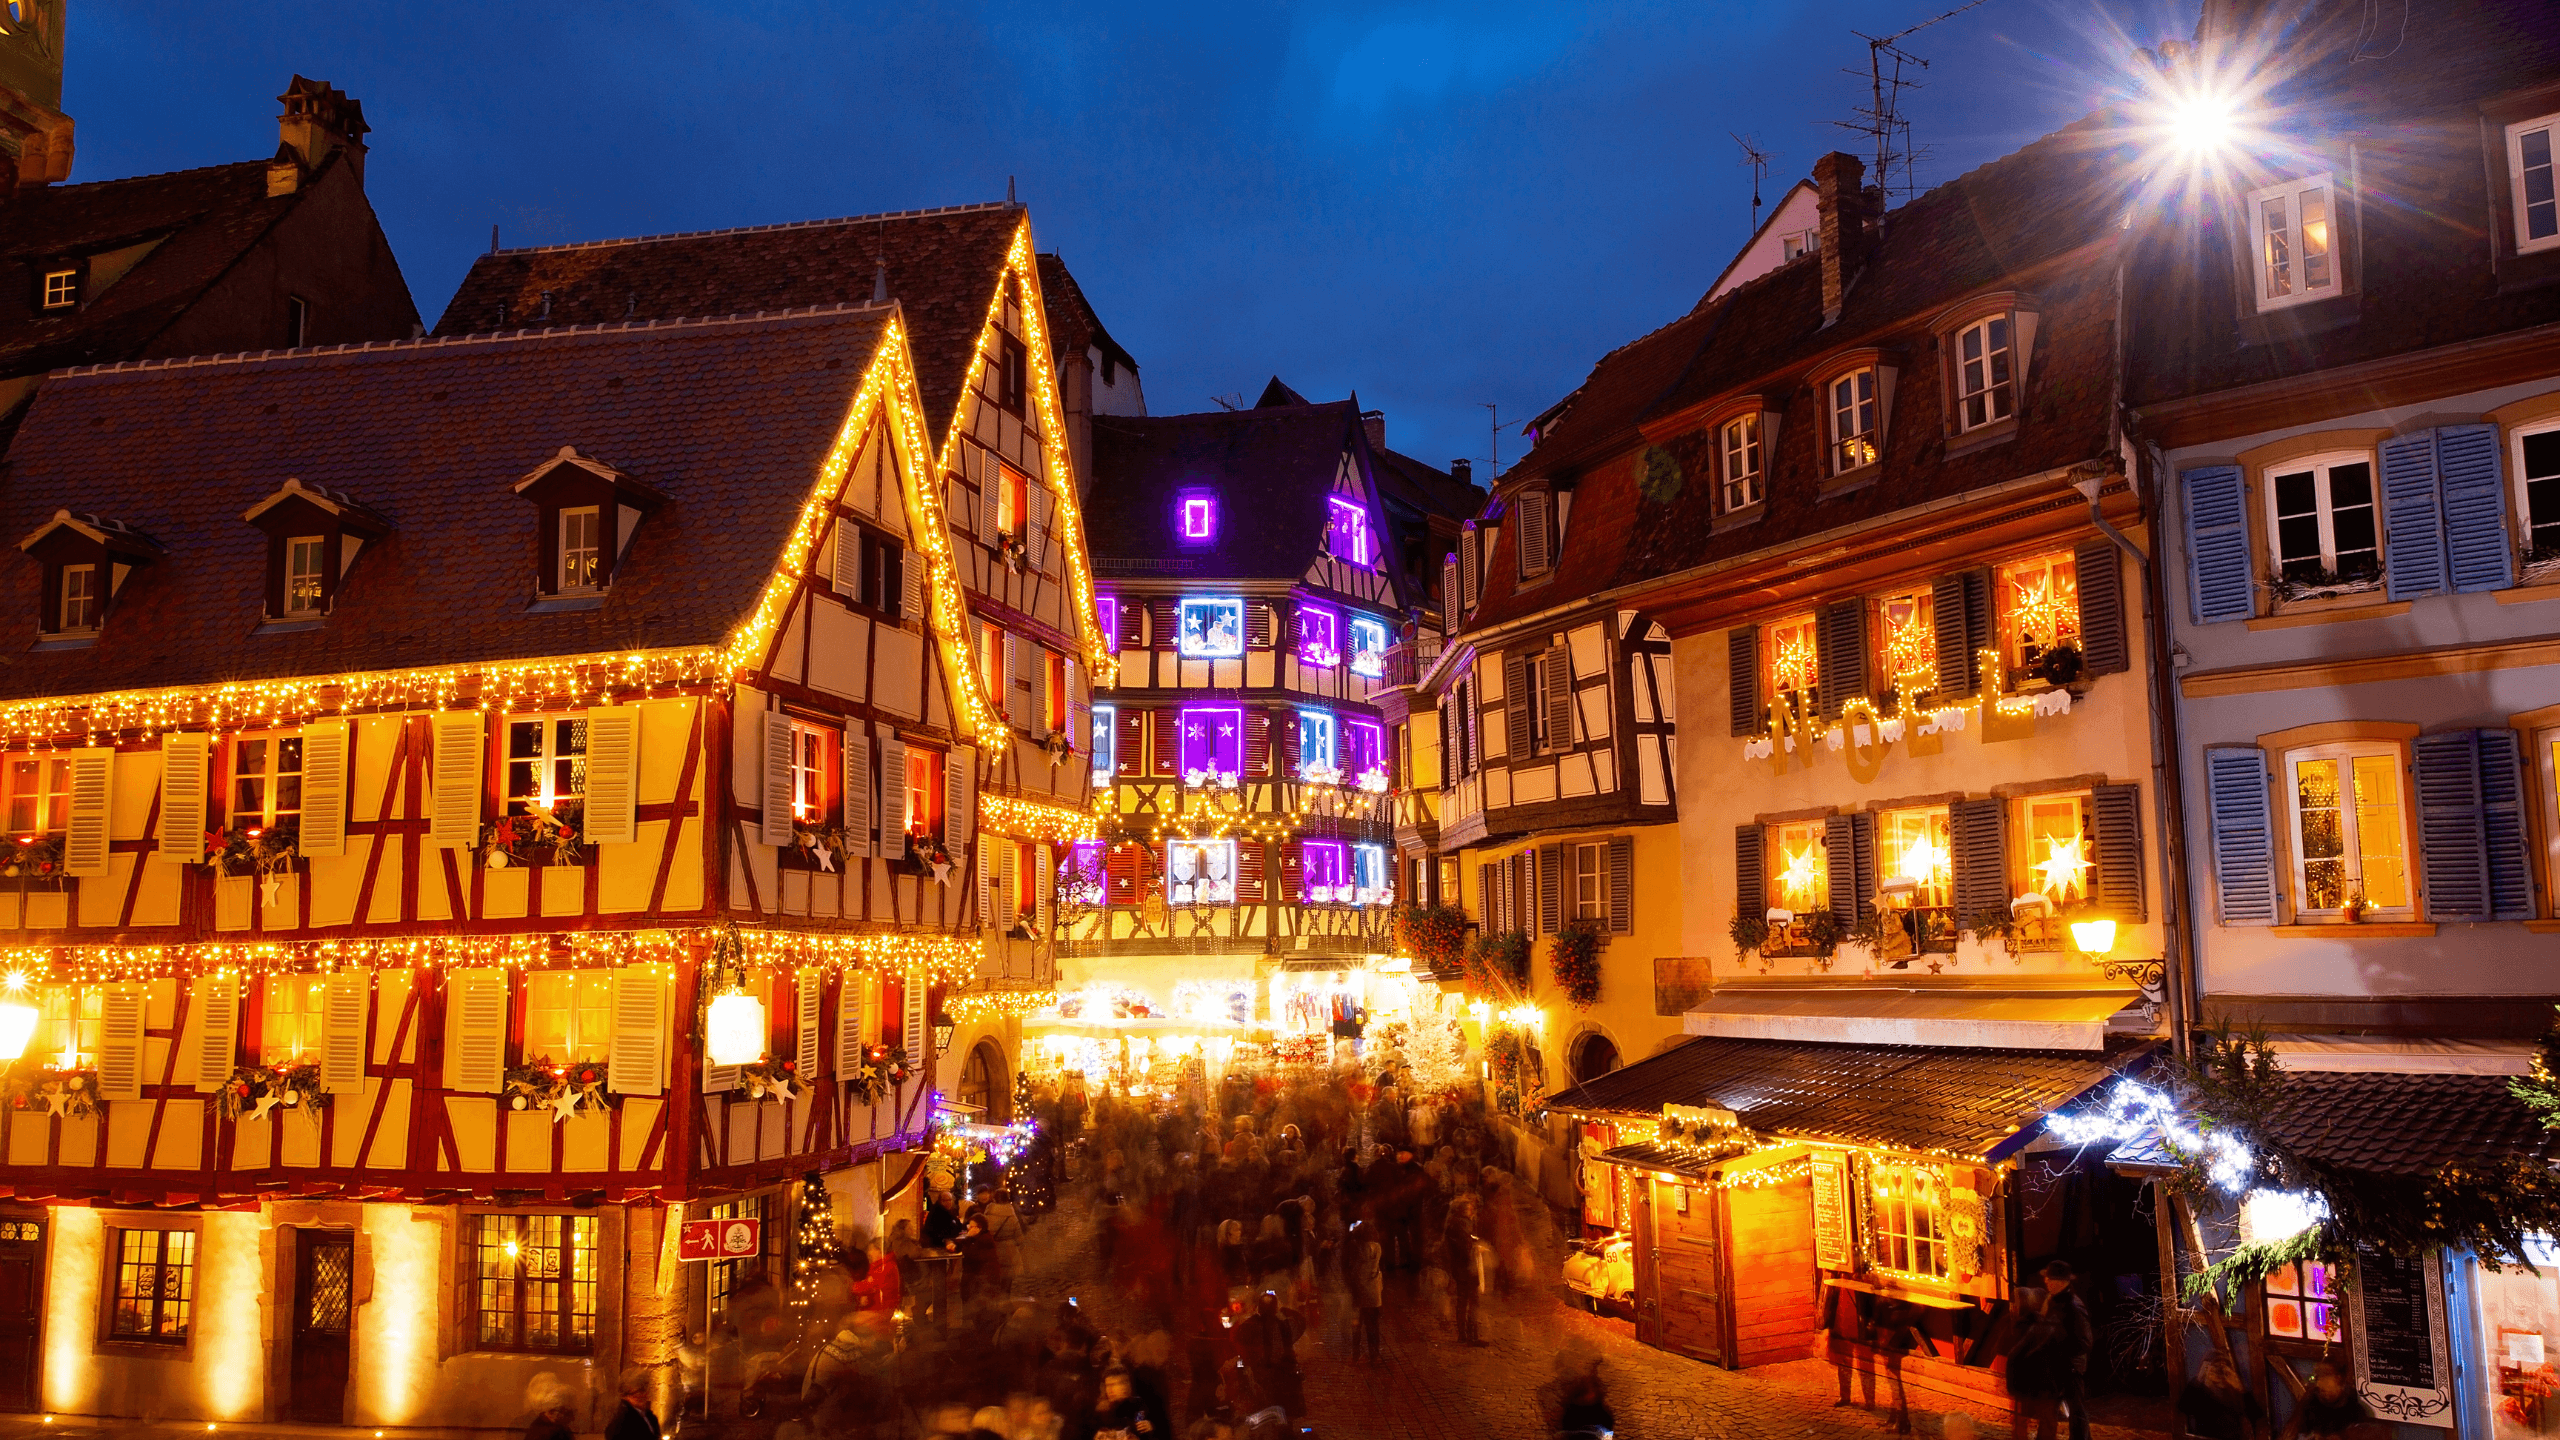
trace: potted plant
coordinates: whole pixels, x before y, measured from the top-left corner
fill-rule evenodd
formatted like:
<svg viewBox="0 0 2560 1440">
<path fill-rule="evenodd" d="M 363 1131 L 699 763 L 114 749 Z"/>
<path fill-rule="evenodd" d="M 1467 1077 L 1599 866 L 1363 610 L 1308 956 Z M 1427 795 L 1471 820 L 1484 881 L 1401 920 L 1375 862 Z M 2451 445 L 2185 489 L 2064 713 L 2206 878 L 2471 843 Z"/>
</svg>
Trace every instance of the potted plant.
<svg viewBox="0 0 2560 1440">
<path fill-rule="evenodd" d="M 1730 922 L 1729 934 L 1737 949 L 1737 959 L 1747 958 L 1760 950 L 1767 942 L 1771 927 L 1764 915 L 1738 909 Z"/>
</svg>

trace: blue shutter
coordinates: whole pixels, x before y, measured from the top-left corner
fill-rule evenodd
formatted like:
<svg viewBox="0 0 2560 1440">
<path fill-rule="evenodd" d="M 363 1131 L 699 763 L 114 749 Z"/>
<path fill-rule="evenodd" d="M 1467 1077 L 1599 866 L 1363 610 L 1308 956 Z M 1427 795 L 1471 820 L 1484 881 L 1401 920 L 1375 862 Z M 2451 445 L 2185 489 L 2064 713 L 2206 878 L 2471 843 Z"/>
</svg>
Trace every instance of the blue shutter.
<svg viewBox="0 0 2560 1440">
<path fill-rule="evenodd" d="M 2443 426 L 2437 432 L 2437 460 L 2442 497 L 2449 579 L 2455 592 L 2474 592 L 2501 589 L 2513 584 L 2513 553 L 2507 530 L 2508 497 L 2503 483 L 2499 428 L 2490 424 Z"/>
<path fill-rule="evenodd" d="M 2204 751 L 2220 921 L 2226 926 L 2268 926 L 2276 923 L 2277 907 L 2264 755 L 2257 747 L 2209 747 Z"/>
<path fill-rule="evenodd" d="M 2442 510 L 2437 471 L 2436 432 L 2428 429 L 2392 437 L 2379 446 L 2384 527 L 2384 562 L 2387 598 L 2395 601 L 2442 593 L 2446 588 Z"/>
<path fill-rule="evenodd" d="M 2182 472 L 2194 612 L 2200 625 L 2255 617 L 2255 588 L 2247 518 L 2246 489 L 2238 466 L 2205 466 Z"/>
<path fill-rule="evenodd" d="M 2506 728 L 2483 728 L 2479 733 L 2478 750 L 2492 919 L 2535 919 L 2533 870 L 2525 798 L 2522 745 L 2516 732 Z"/>
<path fill-rule="evenodd" d="M 2487 920 L 2491 914 L 2485 820 L 2476 731 L 2465 729 L 2420 735 L 2413 744 L 2420 849 L 2428 917 L 2437 920 Z"/>
</svg>

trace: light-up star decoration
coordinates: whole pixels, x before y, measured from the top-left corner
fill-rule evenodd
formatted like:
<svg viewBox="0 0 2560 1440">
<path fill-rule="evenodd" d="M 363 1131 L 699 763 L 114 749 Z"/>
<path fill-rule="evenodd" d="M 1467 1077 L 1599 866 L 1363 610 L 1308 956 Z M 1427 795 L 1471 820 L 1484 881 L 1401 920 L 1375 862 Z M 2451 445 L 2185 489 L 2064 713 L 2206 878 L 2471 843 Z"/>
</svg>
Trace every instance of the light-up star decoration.
<svg viewBox="0 0 2560 1440">
<path fill-rule="evenodd" d="M 558 1124 L 576 1116 L 580 1102 L 578 1091 L 564 1084 L 546 1103 L 554 1111 L 554 1123 Z"/>
<path fill-rule="evenodd" d="M 1903 854 L 1903 874 L 1917 885 L 1927 885 L 1946 871 L 1950 858 L 1947 851 L 1936 844 L 1930 837 L 1924 835 L 1908 841 Z"/>
<path fill-rule="evenodd" d="M 2047 856 L 2032 867 L 2040 877 L 2039 888 L 2059 899 L 2083 890 L 2085 874 L 2092 866 L 2084 856 L 2084 841 L 2079 835 L 2066 838 L 2046 837 Z"/>
<path fill-rule="evenodd" d="M 1827 879 L 1827 860 L 1809 845 L 1801 850 L 1789 854 L 1780 878 L 1781 888 L 1791 901 L 1810 904 L 1816 885 Z"/>
</svg>

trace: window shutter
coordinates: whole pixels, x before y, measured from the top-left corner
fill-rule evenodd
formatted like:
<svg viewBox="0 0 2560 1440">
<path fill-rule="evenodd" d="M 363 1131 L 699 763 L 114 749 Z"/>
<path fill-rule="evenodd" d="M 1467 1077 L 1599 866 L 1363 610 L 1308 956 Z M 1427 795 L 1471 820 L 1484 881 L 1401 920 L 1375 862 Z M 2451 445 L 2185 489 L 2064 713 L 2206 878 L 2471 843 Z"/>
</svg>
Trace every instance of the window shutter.
<svg viewBox="0 0 2560 1440">
<path fill-rule="evenodd" d="M 1484 768 L 1484 705 L 1480 702 L 1467 707 L 1467 771 L 1470 775 Z M 1472 685 L 1467 687 L 1468 699 L 1476 699 L 1476 687 Z"/>
<path fill-rule="evenodd" d="M 995 899 L 997 884 L 993 851 L 989 848 L 980 851 L 971 869 L 975 899 L 975 916 L 977 924 L 982 931 L 992 928 L 995 922 Z"/>
<path fill-rule="evenodd" d="M 1457 741 L 1457 716 L 1454 693 L 1442 696 L 1438 712 L 1441 747 L 1440 764 L 1441 782 L 1444 787 L 1453 783 L 1461 776 L 1460 753 Z"/>
<path fill-rule="evenodd" d="M 1246 632 L 1246 645 L 1248 649 L 1268 649 L 1272 647 L 1274 606 L 1270 603 L 1249 600 L 1245 604 Z"/>
<path fill-rule="evenodd" d="M 1177 615 L 1176 601 L 1169 598 L 1159 598 L 1148 603 L 1152 648 L 1170 650 L 1178 648 Z"/>
<path fill-rule="evenodd" d="M 109 873 L 111 853 L 111 784 L 113 749 L 101 747 L 77 750 L 71 753 L 70 785 L 63 851 L 63 873 L 77 877 L 103 877 Z"/>
<path fill-rule="evenodd" d="M 1461 532 L 1460 578 L 1463 611 L 1472 611 L 1477 601 L 1480 583 L 1480 535 L 1471 521 Z"/>
<path fill-rule="evenodd" d="M 843 731 L 841 743 L 842 824 L 848 856 L 858 858 L 876 855 L 871 787 L 870 738 L 862 722 L 853 722 Z"/>
<path fill-rule="evenodd" d="M 1003 533 L 1000 528 L 1000 505 L 993 486 L 1002 482 L 999 474 L 990 476 L 991 467 L 985 467 L 982 462 L 980 485 L 982 491 L 968 494 L 967 500 L 977 540 L 992 549 Z"/>
<path fill-rule="evenodd" d="M 1252 840 L 1240 840 L 1238 844 L 1237 883 L 1237 898 L 1239 905 L 1262 905 L 1269 899 L 1266 889 L 1266 862 L 1263 844 Z"/>
<path fill-rule="evenodd" d="M 1562 908 L 1564 899 L 1561 879 L 1562 845 L 1539 846 L 1537 866 L 1539 890 L 1539 916 L 1541 933 L 1552 935 L 1559 933 L 1563 919 Z"/>
<path fill-rule="evenodd" d="M 1515 504 L 1520 517 L 1520 568 L 1524 578 L 1542 575 L 1549 567 L 1549 497 L 1546 491 L 1523 491 Z"/>
<path fill-rule="evenodd" d="M 902 1043 L 911 1064 L 922 1068 L 929 1061 L 928 1002 L 929 976 L 919 968 L 907 971 L 902 989 Z M 928 1069 L 924 1074 L 928 1085 L 933 1077 Z"/>
<path fill-rule="evenodd" d="M 1444 557 L 1442 569 L 1440 599 L 1443 635 L 1450 635 L 1456 632 L 1461 611 L 1460 598 L 1459 562 L 1456 556 L 1448 555 Z"/>
<path fill-rule="evenodd" d="M 1544 667 L 1550 750 L 1563 751 L 1571 748 L 1574 740 L 1574 692 L 1568 650 L 1561 643 L 1549 649 Z"/>
<path fill-rule="evenodd" d="M 1092 745 L 1091 705 L 1083 665 L 1070 657 L 1063 662 L 1067 691 L 1068 740 L 1072 747 L 1089 752 Z"/>
<path fill-rule="evenodd" d="M 2102 912 L 2136 922 L 2147 920 L 2140 791 L 2135 785 L 2101 785 L 2094 788 L 2092 798 L 2093 849 L 2096 868 L 2092 894 Z"/>
<path fill-rule="evenodd" d="M 1826 822 L 1826 851 L 1830 910 L 1845 932 L 1875 910 L 1876 866 L 1874 814 L 1862 811 L 1831 816 Z"/>
<path fill-rule="evenodd" d="M 1496 911 L 1497 900 L 1494 876 L 1497 868 L 1492 862 L 1479 863 L 1478 922 L 1481 933 L 1489 934 L 1498 931 Z"/>
<path fill-rule="evenodd" d="M 1050 731 L 1048 719 L 1053 703 L 1050 658 L 1044 647 L 1025 641 L 1022 646 L 1029 675 L 1030 689 L 1025 726 L 1035 739 L 1046 740 Z"/>
<path fill-rule="evenodd" d="M 1001 931 L 1010 933 L 1019 921 L 1021 914 L 1018 860 L 1019 845 L 1009 839 L 992 839 L 990 848 L 994 851 L 993 875 L 996 880 L 994 922 Z"/>
<path fill-rule="evenodd" d="M 763 711 L 763 760 L 760 827 L 759 838 L 762 844 L 781 846 L 793 843 L 792 788 L 793 736 L 790 718 L 780 710 Z"/>
<path fill-rule="evenodd" d="M 1957 800 L 1950 805 L 1950 844 L 1953 873 L 1953 905 L 1959 927 L 1969 926 L 1974 916 L 1986 910 L 2006 911 L 2010 895 L 2005 850 L 2006 802 L 1994 797 Z"/>
<path fill-rule="evenodd" d="M 2206 747 L 2207 785 L 2220 922 L 2227 926 L 2272 926 L 2278 920 L 2265 756 L 2257 747 Z"/>
<path fill-rule="evenodd" d="M 372 974 L 366 970 L 335 971 L 324 977 L 323 990 L 321 1081 L 324 1092 L 335 1095 L 362 1095 L 366 1088 Z"/>
<path fill-rule="evenodd" d="M 806 970 L 795 976 L 795 1064 L 801 1085 L 814 1085 L 819 1081 L 824 1057 L 821 1046 L 821 1013 L 824 978 L 823 970 Z"/>
<path fill-rule="evenodd" d="M 100 1098 L 134 1100 L 141 1098 L 145 1047 L 145 993 L 139 985 L 110 986 L 102 997 L 97 1064 L 97 1082 Z"/>
<path fill-rule="evenodd" d="M 1053 938 L 1055 927 L 1055 892 L 1058 862 L 1055 851 L 1047 843 L 1035 847 L 1034 899 L 1034 941 L 1045 945 Z"/>
<path fill-rule="evenodd" d="M 899 573 L 899 618 L 921 622 L 928 618 L 924 592 L 925 559 L 921 553 L 909 551 L 897 555 L 895 567 Z"/>
<path fill-rule="evenodd" d="M 1149 711 L 1123 705 L 1115 714 L 1115 774 L 1124 778 L 1137 778 L 1146 772 L 1145 740 Z"/>
<path fill-rule="evenodd" d="M 1138 898 L 1138 871 L 1141 854 L 1140 848 L 1133 845 L 1111 845 L 1104 854 L 1105 902 L 1111 905 L 1134 905 Z M 1258 863 L 1258 847 L 1247 846 L 1245 850 L 1252 851 Z M 1244 863 L 1240 859 L 1240 875 Z"/>
<path fill-rule="evenodd" d="M 1515 760 L 1529 756 L 1531 731 L 1530 708 L 1534 698 L 1529 695 L 1526 657 L 1517 654 L 1505 657 L 1504 664 L 1506 699 L 1506 730 L 1508 756 Z"/>
<path fill-rule="evenodd" d="M 2491 915 L 2485 818 L 2476 731 L 2465 729 L 2421 735 L 2412 743 L 2420 843 L 2428 917 L 2438 920 L 2487 920 Z"/>
<path fill-rule="evenodd" d="M 485 718 L 479 710 L 439 712 L 432 717 L 434 765 L 430 835 L 432 845 L 442 848 L 469 848 L 478 844 L 482 806 L 482 771 L 485 758 Z"/>
<path fill-rule="evenodd" d="M 209 768 L 209 736 L 202 733 L 171 733 L 162 738 L 163 773 L 159 839 L 155 854 L 160 860 L 191 864 L 202 859 L 207 825 L 207 799 Z"/>
<path fill-rule="evenodd" d="M 1306 606 L 1302 603 L 1293 603 L 1289 610 L 1289 621 L 1286 640 L 1286 653 L 1293 657 L 1300 654 L 1304 643 Z"/>
<path fill-rule="evenodd" d="M 1731 734 L 1737 737 L 1758 736 L 1763 730 L 1763 705 L 1759 695 L 1759 642 L 1757 625 L 1740 625 L 1728 631 L 1730 718 Z"/>
<path fill-rule="evenodd" d="M 860 555 L 862 544 L 861 533 L 847 520 L 839 518 L 834 525 L 834 548 L 832 572 L 832 584 L 838 595 L 848 599 L 857 599 L 861 596 Z"/>
<path fill-rule="evenodd" d="M 1303 851 L 1301 842 L 1293 839 L 1280 842 L 1277 848 L 1279 883 L 1278 899 L 1281 903 L 1294 905 L 1303 904 L 1305 899 Z"/>
<path fill-rule="evenodd" d="M 2509 494 L 2503 480 L 2499 428 L 2491 423 L 2444 426 L 2437 431 L 2437 469 L 2441 484 L 2449 581 L 2453 590 L 2466 593 L 2502 589 L 2512 584 L 2514 555 L 2507 529 Z"/>
<path fill-rule="evenodd" d="M 892 860 L 903 858 L 908 811 L 908 767 L 906 747 L 902 739 L 884 727 L 879 737 L 880 813 L 878 825 L 880 840 L 879 855 Z"/>
<path fill-rule="evenodd" d="M 1756 823 L 1736 826 L 1735 837 L 1736 869 L 1736 914 L 1760 919 L 1768 905 L 1766 830 Z"/>
<path fill-rule="evenodd" d="M 586 841 L 596 844 L 626 844 L 638 842 L 636 804 L 640 710 L 637 706 L 610 706 L 586 710 L 587 742 L 582 830 Z M 311 752 L 306 745 L 306 763 Z"/>
<path fill-rule="evenodd" d="M 1608 839 L 1608 927 L 1611 934 L 1631 934 L 1634 893 L 1632 879 L 1632 837 L 1618 834 Z"/>
<path fill-rule="evenodd" d="M 1301 763 L 1301 733 L 1298 715 L 1295 710 L 1288 710 L 1281 713 L 1276 722 L 1280 751 L 1280 761 L 1283 775 L 1289 778 L 1297 778 Z"/>
<path fill-rule="evenodd" d="M 2522 745 L 2515 731 L 2501 727 L 2479 731 L 2479 755 L 2493 920 L 2536 918 L 2533 869 Z"/>
<path fill-rule="evenodd" d="M 242 991 L 241 977 L 236 973 L 202 974 L 195 981 L 193 992 L 194 1006 L 198 1016 L 195 1088 L 201 1092 L 218 1092 L 229 1080 L 236 1066 Z"/>
<path fill-rule="evenodd" d="M 303 751 L 302 804 L 296 848 L 303 855 L 341 856 L 345 853 L 349 802 L 349 723 L 344 720 L 311 722 L 302 728 Z"/>
<path fill-rule="evenodd" d="M 1026 491 L 1030 512 L 1029 559 L 1034 570 L 1046 571 L 1049 567 L 1048 554 L 1055 509 L 1055 499 L 1046 487 L 1036 484 L 1026 484 Z"/>
<path fill-rule="evenodd" d="M 1007 678 L 1007 692 L 1004 703 L 1007 719 L 1015 727 L 1030 733 L 1035 726 L 1033 675 L 1038 649 L 1034 644 L 1010 632 L 1004 632 L 1004 656 Z"/>
<path fill-rule="evenodd" d="M 1826 606 L 1820 614 L 1818 642 L 1819 699 L 1823 715 L 1837 718 L 1847 700 L 1866 694 L 1866 642 L 1864 601 L 1855 599 Z"/>
<path fill-rule="evenodd" d="M 2392 437 L 2378 446 L 2383 510 L 2385 587 L 2387 598 L 2394 601 L 2436 594 L 2446 589 L 2443 507 L 2437 464 L 2436 431 L 2424 430 Z"/>
<path fill-rule="evenodd" d="M 2078 547 L 2075 558 L 2080 641 L 2085 673 L 2091 676 L 2124 672 L 2130 668 L 2129 642 L 2123 605 L 2122 560 L 2111 541 L 2102 540 Z"/>
<path fill-rule="evenodd" d="M 1963 698 L 1978 693 L 1977 655 L 1990 641 L 1990 577 L 1988 569 L 1977 568 L 1940 576 L 1933 584 L 1933 620 L 1935 629 L 1937 682 L 1933 693 L 1944 698 Z"/>
<path fill-rule="evenodd" d="M 1252 777 L 1269 778 L 1272 772 L 1273 749 L 1270 714 L 1262 710 L 1250 710 L 1246 715 L 1245 763 L 1247 774 Z"/>
<path fill-rule="evenodd" d="M 954 859 L 960 858 L 962 847 L 969 844 L 975 833 L 974 814 L 975 794 L 974 749 L 956 747 L 945 754 L 945 780 L 944 843 Z"/>
<path fill-rule="evenodd" d="M 1156 778 L 1172 778 L 1176 776 L 1179 757 L 1178 735 L 1179 727 L 1179 711 L 1168 707 L 1152 710 L 1151 763 L 1152 775 Z"/>
<path fill-rule="evenodd" d="M 2198 624 L 2250 619 L 2256 615 L 2254 567 L 2247 517 L 2247 494 L 2242 472 L 2236 465 L 2205 466 L 2182 472 L 2193 608 Z"/>
<path fill-rule="evenodd" d="M 448 1030 L 444 1071 L 445 1089 L 456 1092 L 495 1094 L 502 1088 L 508 1023 L 509 977 L 505 968 L 493 967 L 446 971 Z"/>
<path fill-rule="evenodd" d="M 870 972 L 847 969 L 839 972 L 837 1025 L 835 1053 L 835 1076 L 842 1081 L 859 1077 L 866 1058 L 867 1038 L 867 1017 L 866 1002 Z"/>
<path fill-rule="evenodd" d="M 667 1089 L 666 1048 L 668 1032 L 667 977 L 653 966 L 633 965 L 615 969 L 610 978 L 611 1034 L 608 1076 L 612 1091 L 623 1096 L 656 1096 Z"/>
</svg>

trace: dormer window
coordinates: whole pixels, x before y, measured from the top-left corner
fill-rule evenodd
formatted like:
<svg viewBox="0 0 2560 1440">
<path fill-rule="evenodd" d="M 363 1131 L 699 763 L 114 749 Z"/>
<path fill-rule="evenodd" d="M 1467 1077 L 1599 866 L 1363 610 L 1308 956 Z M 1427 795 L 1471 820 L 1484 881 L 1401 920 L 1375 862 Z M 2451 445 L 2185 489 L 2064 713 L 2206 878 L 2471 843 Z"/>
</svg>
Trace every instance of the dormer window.
<svg viewBox="0 0 2560 1440">
<path fill-rule="evenodd" d="M 54 628 L 63 633 L 85 633 L 96 629 L 100 598 L 98 566 L 94 564 L 70 564 L 62 567 L 62 574 L 58 624 Z"/>
<path fill-rule="evenodd" d="M 289 616 L 309 616 L 323 613 L 325 606 L 325 557 L 329 537 L 318 535 L 290 537 L 286 543 L 287 556 L 284 613 Z"/>
<path fill-rule="evenodd" d="M 281 486 L 243 514 L 245 520 L 266 534 L 269 554 L 263 608 L 269 623 L 297 628 L 323 620 L 333 609 L 338 591 L 359 552 L 391 531 L 390 521 L 344 493 L 289 477 Z"/>
<path fill-rule="evenodd" d="M 2560 133 L 2560 115 L 2547 115 L 2506 127 L 2507 155 L 2517 251 L 2524 254 L 2560 246 L 2560 187 L 2555 187 L 2554 136 Z"/>
<path fill-rule="evenodd" d="M 1763 498 L 1762 414 L 1755 410 L 1725 421 L 1720 430 L 1723 510 L 1728 513 L 1744 510 L 1761 503 Z"/>
<path fill-rule="evenodd" d="M 2255 259 L 2257 309 L 2262 312 L 2338 294 L 2338 268 L 2335 252 L 2335 189 L 2331 175 L 2324 173 L 2252 193 L 2247 202 Z"/>
<path fill-rule="evenodd" d="M 601 523 L 602 507 L 592 505 L 560 509 L 558 513 L 559 536 L 558 551 L 560 565 L 558 589 L 561 593 L 592 591 L 602 585 L 604 574 Z"/>
<path fill-rule="evenodd" d="M 1845 473 L 1877 462 L 1879 433 L 1875 369 L 1862 367 L 1837 377 L 1829 385 L 1829 405 L 1832 434 L 1832 467 L 1835 474 Z"/>
<path fill-rule="evenodd" d="M 1218 523 L 1218 505 L 1214 493 L 1203 489 L 1188 489 L 1177 493 L 1174 500 L 1174 517 L 1178 539 L 1185 545 L 1207 545 L 1215 542 Z"/>
<path fill-rule="evenodd" d="M 2013 412 L 2011 322 L 2007 313 L 1985 318 L 1962 329 L 1957 338 L 1958 429 L 1970 431 L 2010 417 Z"/>
<path fill-rule="evenodd" d="M 608 592 L 644 516 L 666 500 L 661 492 L 593 458 L 579 456 L 573 447 L 564 446 L 556 455 L 514 485 L 515 492 L 537 505 L 536 608 L 592 608 Z"/>
<path fill-rule="evenodd" d="M 48 638 L 86 643 L 97 635 L 117 595 L 135 568 L 152 563 L 165 552 L 156 541 L 127 525 L 97 516 L 57 510 L 51 519 L 19 542 L 20 549 L 43 568 L 39 585 L 39 630 Z"/>
<path fill-rule="evenodd" d="M 42 276 L 41 304 L 44 310 L 57 310 L 75 307 L 79 301 L 80 271 L 75 267 L 46 270 Z"/>
<path fill-rule="evenodd" d="M 1336 495 L 1329 498 L 1329 518 L 1328 551 L 1332 556 L 1364 568 L 1374 565 L 1378 556 L 1371 540 L 1367 510 L 1357 499 Z"/>
</svg>

